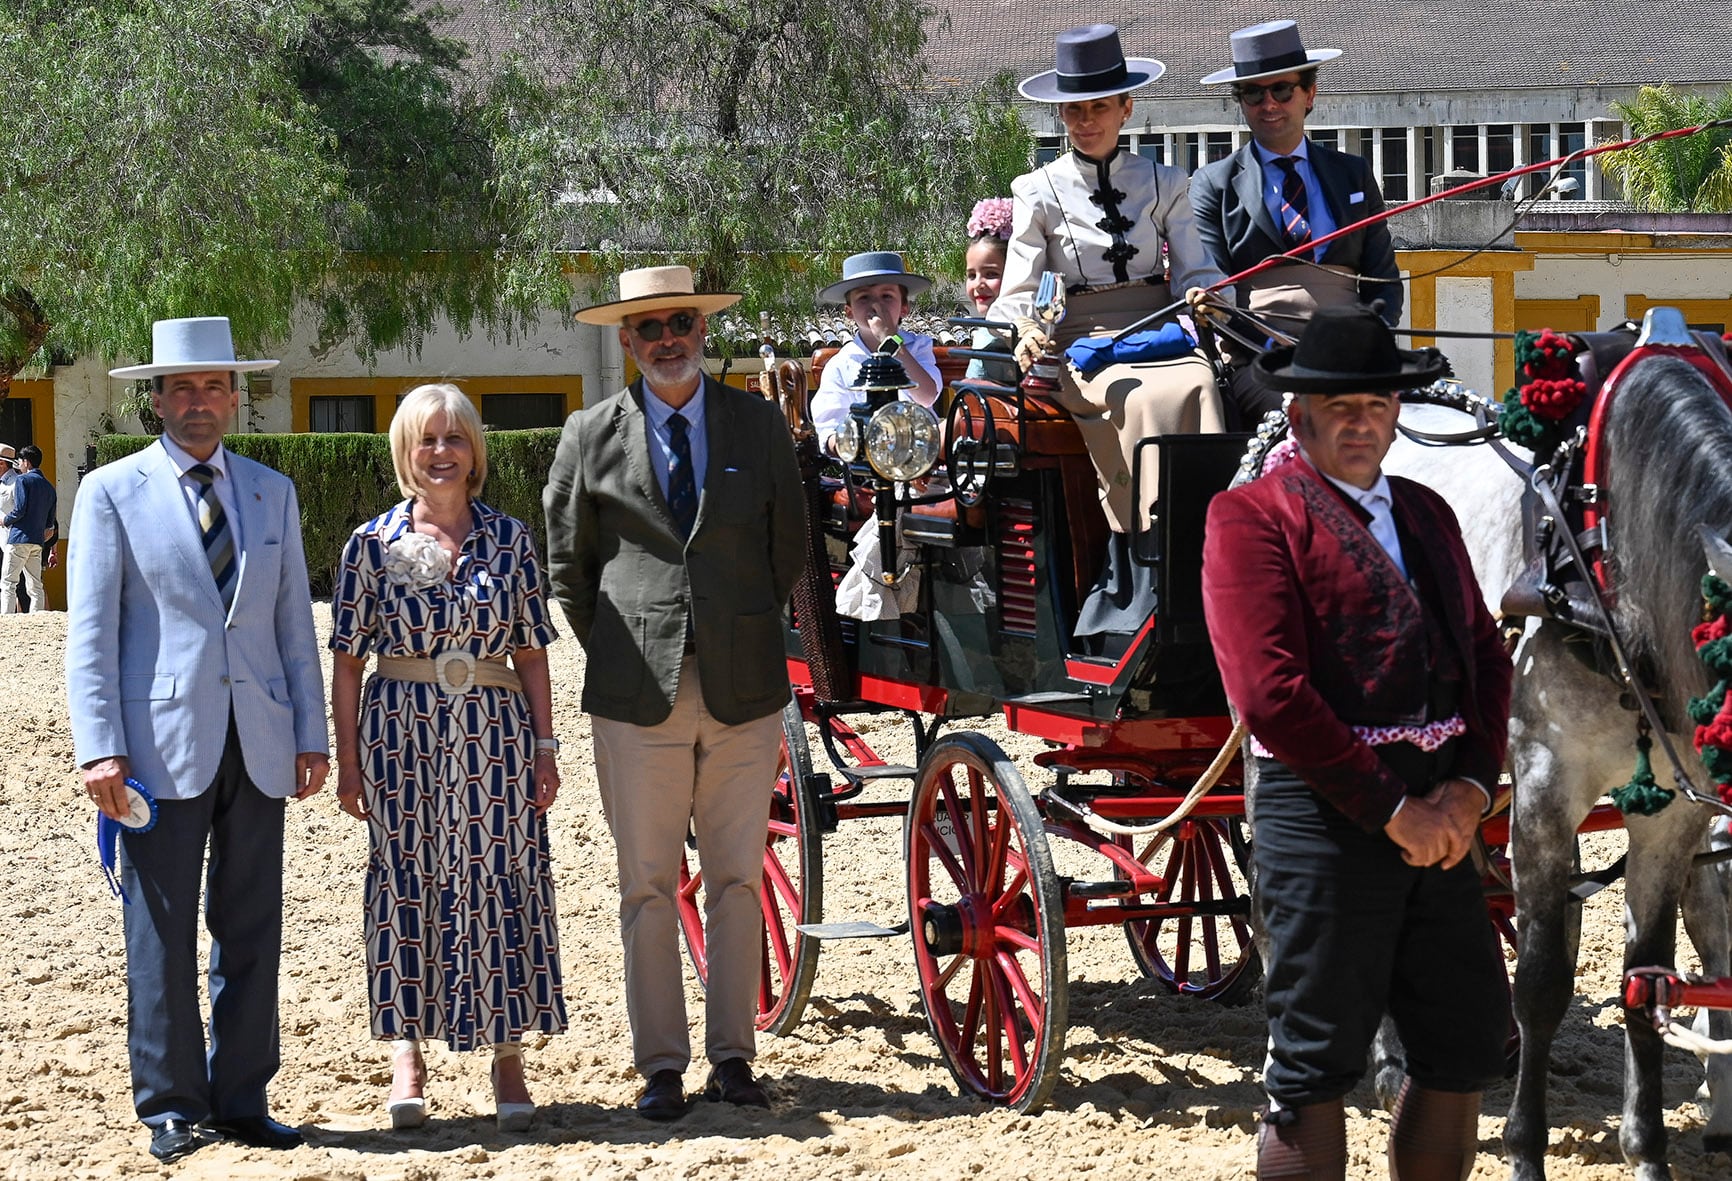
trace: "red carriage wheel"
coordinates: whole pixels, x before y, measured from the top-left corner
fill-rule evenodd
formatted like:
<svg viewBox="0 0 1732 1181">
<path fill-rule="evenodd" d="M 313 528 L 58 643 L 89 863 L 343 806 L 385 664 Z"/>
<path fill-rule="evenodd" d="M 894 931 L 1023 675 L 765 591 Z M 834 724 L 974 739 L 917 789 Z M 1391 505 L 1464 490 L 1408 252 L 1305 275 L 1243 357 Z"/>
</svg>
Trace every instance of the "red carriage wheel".
<svg viewBox="0 0 1732 1181">
<path fill-rule="evenodd" d="M 1154 837 L 1138 858 L 1164 879 L 1165 887 L 1152 899 L 1157 902 L 1198 906 L 1199 913 L 1170 918 L 1126 922 L 1125 931 L 1132 954 L 1146 976 L 1159 981 L 1173 992 L 1232 1005 L 1250 998 L 1262 977 L 1262 964 L 1254 946 L 1250 915 L 1250 848 L 1242 823 L 1237 817 L 1189 818 Z"/>
<path fill-rule="evenodd" d="M 792 700 L 783 712 L 783 744 L 772 800 L 761 893 L 764 934 L 757 1023 L 758 1030 L 781 1034 L 797 1025 L 810 994 L 819 957 L 819 941 L 800 932 L 797 925 L 822 921 L 822 844 L 812 780 L 810 751 L 799 703 Z M 681 870 L 677 904 L 687 950 L 700 981 L 707 981 L 707 963 L 701 894 L 702 870 L 690 841 Z"/>
<path fill-rule="evenodd" d="M 1067 1023 L 1068 985 L 1063 904 L 1041 816 L 1017 769 L 994 742 L 976 733 L 959 733 L 938 741 L 922 761 L 904 830 L 911 927 L 920 992 L 930 1030 L 948 1066 L 962 1088 L 1025 1112 L 1040 1107 L 1057 1081 Z"/>
</svg>

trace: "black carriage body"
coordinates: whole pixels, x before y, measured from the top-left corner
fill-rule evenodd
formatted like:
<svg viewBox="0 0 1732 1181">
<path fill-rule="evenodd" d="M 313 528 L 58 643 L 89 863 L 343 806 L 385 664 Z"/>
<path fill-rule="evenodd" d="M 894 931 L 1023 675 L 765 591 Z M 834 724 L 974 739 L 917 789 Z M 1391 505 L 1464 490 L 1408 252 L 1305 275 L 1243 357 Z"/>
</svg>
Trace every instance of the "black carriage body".
<svg viewBox="0 0 1732 1181">
<path fill-rule="evenodd" d="M 904 493 L 895 508 L 905 540 L 914 543 L 920 582 L 918 607 L 893 620 L 840 619 L 847 684 L 862 686 L 856 696 L 947 717 L 984 716 L 1012 704 L 1093 720 L 1220 717 L 1227 711 L 1203 618 L 1201 588 L 1202 525 L 1209 499 L 1228 486 L 1245 446 L 1246 436 L 1210 435 L 1147 440 L 1161 451 L 1160 511 L 1149 534 L 1133 538 L 1133 549 L 1153 567 L 1160 608 L 1127 650 L 1110 657 L 1079 653 L 1071 633 L 1090 579 L 1103 559 L 1104 527 L 1086 454 L 1045 455 L 1017 449 L 1013 465 L 1001 460 L 983 499 L 976 507 Z M 848 480 L 824 475 L 824 532 L 832 585 L 850 568 L 849 548 L 866 518 L 859 513 L 868 497 L 850 494 Z M 785 647 L 790 658 L 807 660 L 792 612 Z M 891 686 L 940 690 L 917 698 L 895 692 Z M 875 496 L 889 498 L 896 490 L 880 484 Z"/>
</svg>

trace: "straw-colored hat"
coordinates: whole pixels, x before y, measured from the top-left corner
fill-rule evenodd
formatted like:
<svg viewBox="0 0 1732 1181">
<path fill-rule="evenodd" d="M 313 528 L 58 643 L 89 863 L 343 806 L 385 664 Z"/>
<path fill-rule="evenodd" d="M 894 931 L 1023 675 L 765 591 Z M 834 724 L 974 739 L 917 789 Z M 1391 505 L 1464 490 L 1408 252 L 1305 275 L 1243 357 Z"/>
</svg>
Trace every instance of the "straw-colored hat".
<svg viewBox="0 0 1732 1181">
<path fill-rule="evenodd" d="M 626 316 L 666 309 L 690 308 L 707 315 L 729 307 L 743 298 L 739 293 L 697 294 L 691 270 L 682 264 L 634 269 L 622 272 L 619 277 L 619 299 L 579 310 L 574 316 L 579 322 L 604 326 L 621 324 Z"/>
<path fill-rule="evenodd" d="M 213 371 L 249 372 L 269 369 L 278 365 L 278 360 L 240 360 L 235 357 L 230 324 L 226 317 L 197 317 L 155 321 L 153 328 L 152 362 L 109 370 L 111 378 L 136 379 L 174 374 Z"/>
</svg>

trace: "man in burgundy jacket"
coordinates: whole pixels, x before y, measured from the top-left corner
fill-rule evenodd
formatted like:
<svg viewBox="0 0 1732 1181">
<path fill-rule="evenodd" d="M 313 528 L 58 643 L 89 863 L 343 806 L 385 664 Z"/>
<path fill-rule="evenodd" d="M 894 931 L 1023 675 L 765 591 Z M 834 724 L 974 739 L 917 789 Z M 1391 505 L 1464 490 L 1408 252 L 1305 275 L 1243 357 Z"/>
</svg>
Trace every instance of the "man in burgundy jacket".
<svg viewBox="0 0 1732 1181">
<path fill-rule="evenodd" d="M 1380 472 L 1399 414 L 1398 390 L 1422 387 L 1444 372 L 1440 354 L 1401 351 L 1376 313 L 1366 308 L 1319 309 L 1297 346 L 1260 357 L 1266 380 L 1294 394 L 1287 413 L 1300 454 L 1210 504 L 1204 556 L 1205 609 L 1226 693 L 1250 730 L 1257 759 L 1253 828 L 1258 912 L 1268 934 L 1267 1003 L 1271 1034 L 1264 1083 L 1270 1102 L 1258 1142 L 1258 1177 L 1342 1178 L 1346 1167 L 1344 1096 L 1360 1080 L 1380 1017 L 1393 1015 L 1405 1043 L 1408 1068 L 1390 1133 L 1389 1174 L 1400 1181 L 1460 1181 L 1473 1166 L 1481 1089 L 1502 1073 L 1508 1020 L 1505 972 L 1468 850 L 1504 758 L 1511 667 L 1474 578 L 1455 517 L 1440 497 L 1422 485 Z"/>
</svg>

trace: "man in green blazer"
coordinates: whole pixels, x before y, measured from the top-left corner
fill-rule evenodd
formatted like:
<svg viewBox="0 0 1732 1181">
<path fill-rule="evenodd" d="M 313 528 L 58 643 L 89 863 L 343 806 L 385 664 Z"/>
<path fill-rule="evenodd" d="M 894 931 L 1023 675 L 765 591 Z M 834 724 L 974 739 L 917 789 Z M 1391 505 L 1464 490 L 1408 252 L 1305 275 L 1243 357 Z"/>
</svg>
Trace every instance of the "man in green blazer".
<svg viewBox="0 0 1732 1181">
<path fill-rule="evenodd" d="M 704 1097 L 768 1107 L 768 1096 L 752 1072 L 762 935 L 759 893 L 770 805 L 780 746 L 780 713 L 790 694 L 783 651 L 782 611 L 804 562 L 804 503 L 789 427 L 773 403 L 707 377 L 702 364 L 705 316 L 737 302 L 738 294 L 695 294 L 689 268 L 671 265 L 623 272 L 619 300 L 579 311 L 581 322 L 614 327 L 643 375 L 626 389 L 569 417 L 545 490 L 551 588 L 587 655 L 582 707 L 591 714 L 600 796 L 617 848 L 627 998 L 636 1067 L 647 1081 L 636 1108 L 647 1119 L 668 1120 L 686 1112 L 682 1075 L 690 1060 L 676 904 L 678 873 L 689 826 L 695 833 L 703 871 L 707 954 L 706 1053 L 712 1065 Z"/>
</svg>

